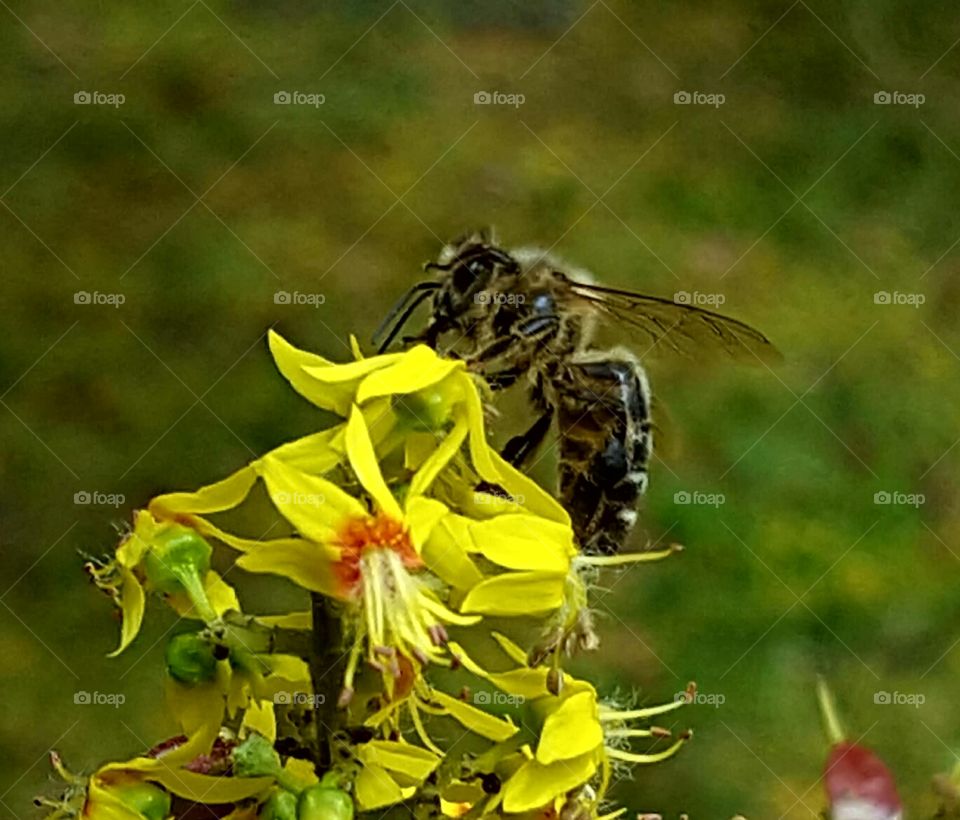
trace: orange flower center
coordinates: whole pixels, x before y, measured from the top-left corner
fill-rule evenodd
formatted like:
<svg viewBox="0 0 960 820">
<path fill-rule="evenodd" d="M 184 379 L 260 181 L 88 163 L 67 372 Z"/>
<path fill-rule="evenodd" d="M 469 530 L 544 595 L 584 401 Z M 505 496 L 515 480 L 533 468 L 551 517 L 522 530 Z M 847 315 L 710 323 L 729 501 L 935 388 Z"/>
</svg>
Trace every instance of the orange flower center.
<svg viewBox="0 0 960 820">
<path fill-rule="evenodd" d="M 389 550 L 398 554 L 407 569 L 418 569 L 424 565 L 413 546 L 408 532 L 403 523 L 379 512 L 376 516 L 350 519 L 339 532 L 337 544 L 341 549 L 341 557 L 335 567 L 342 588 L 348 597 L 355 596 L 360 587 L 362 569 L 361 560 L 366 553 L 372 550 Z"/>
</svg>

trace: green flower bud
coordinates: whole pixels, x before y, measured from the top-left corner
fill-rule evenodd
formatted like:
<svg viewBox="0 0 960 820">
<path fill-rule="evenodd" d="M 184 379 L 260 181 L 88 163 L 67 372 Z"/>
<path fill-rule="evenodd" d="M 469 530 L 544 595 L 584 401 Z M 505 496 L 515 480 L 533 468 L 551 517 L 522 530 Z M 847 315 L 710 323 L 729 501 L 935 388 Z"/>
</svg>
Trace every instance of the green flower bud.
<svg viewBox="0 0 960 820">
<path fill-rule="evenodd" d="M 110 791 L 126 805 L 149 820 L 164 820 L 171 815 L 171 795 L 160 787 L 152 783 L 144 781 L 130 780 L 111 787 Z"/>
<path fill-rule="evenodd" d="M 260 820 L 297 820 L 297 813 L 298 799 L 296 795 L 286 790 L 276 790 L 261 808 L 259 815 Z"/>
<path fill-rule="evenodd" d="M 393 408 L 400 423 L 408 429 L 431 432 L 437 432 L 445 429 L 450 419 L 451 409 L 450 397 L 440 390 L 428 388 L 415 393 L 395 396 L 393 404 Z"/>
<path fill-rule="evenodd" d="M 320 783 L 302 791 L 298 803 L 298 820 L 353 820 L 355 813 L 353 800 L 348 793 L 339 789 L 328 788 Z"/>
<path fill-rule="evenodd" d="M 165 654 L 167 669 L 173 678 L 185 684 L 197 684 L 212 680 L 216 674 L 217 666 L 216 647 L 196 633 L 184 633 L 175 636 L 167 643 Z"/>
<path fill-rule="evenodd" d="M 208 542 L 192 529 L 175 523 L 161 530 L 153 540 L 144 558 L 144 569 L 147 579 L 153 588 L 162 593 L 171 594 L 189 591 L 186 580 L 191 576 L 203 577 L 209 570 L 212 549 Z"/>
<path fill-rule="evenodd" d="M 268 740 L 260 734 L 252 733 L 232 751 L 233 775 L 241 777 L 280 777 L 282 770 L 279 755 Z"/>
</svg>

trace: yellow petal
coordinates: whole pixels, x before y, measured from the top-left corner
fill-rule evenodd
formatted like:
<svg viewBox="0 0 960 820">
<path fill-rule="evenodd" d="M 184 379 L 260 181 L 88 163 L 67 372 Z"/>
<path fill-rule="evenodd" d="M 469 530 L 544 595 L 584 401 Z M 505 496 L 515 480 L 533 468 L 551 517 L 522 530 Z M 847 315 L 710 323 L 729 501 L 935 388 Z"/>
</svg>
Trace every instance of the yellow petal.
<svg viewBox="0 0 960 820">
<path fill-rule="evenodd" d="M 449 642 L 449 649 L 469 672 L 490 682 L 499 689 L 512 695 L 520 697 L 530 701 L 549 695 L 546 682 L 548 671 L 546 667 L 530 668 L 525 666 L 511 671 L 492 673 L 487 671 L 473 660 L 457 642 Z"/>
<path fill-rule="evenodd" d="M 351 466 L 361 484 L 382 511 L 397 521 L 402 520 L 403 513 L 399 504 L 387 485 L 383 477 L 365 421 L 359 408 L 355 405 L 351 411 L 346 430 L 346 447 Z"/>
<path fill-rule="evenodd" d="M 265 615 L 256 616 L 256 620 L 265 626 L 283 629 L 304 630 L 308 630 L 312 629 L 312 612 L 308 610 L 278 615 L 265 616 Z"/>
<path fill-rule="evenodd" d="M 430 697 L 431 701 L 437 703 L 445 709 L 448 714 L 468 729 L 476 734 L 496 742 L 502 742 L 516 734 L 518 728 L 508 720 L 503 720 L 474 707 L 457 698 L 452 697 L 440 691 L 432 691 Z"/>
<path fill-rule="evenodd" d="M 522 666 L 526 666 L 528 661 L 527 653 L 517 644 L 501 633 L 493 631 L 491 635 L 501 648 L 513 661 Z"/>
<path fill-rule="evenodd" d="M 186 513 L 197 514 L 208 514 L 232 509 L 242 503 L 249 493 L 257 477 L 252 467 L 247 466 L 227 478 L 193 492 L 182 492 L 170 493 L 155 497 L 150 503 L 149 508 L 156 515 L 173 516 Z"/>
<path fill-rule="evenodd" d="M 465 368 L 464 362 L 448 359 L 442 359 L 430 348 L 424 345 L 419 345 L 402 354 L 399 359 L 388 366 L 377 370 L 364 378 L 357 392 L 357 402 L 362 403 L 372 398 L 389 395 L 413 393 L 435 384 L 457 369 Z"/>
<path fill-rule="evenodd" d="M 139 581 L 131 571 L 125 568 L 120 568 L 121 580 L 120 602 L 122 618 L 121 635 L 120 643 L 117 649 L 110 653 L 108 657 L 115 657 L 130 645 L 137 635 L 141 627 L 145 611 L 145 592 Z"/>
<path fill-rule="evenodd" d="M 462 545 L 469 542 L 469 520 L 450 514 L 439 520 L 431 530 L 429 537 L 420 548 L 421 556 L 430 570 L 449 586 L 462 591 L 472 588 L 483 580 L 483 576 L 469 557 Z"/>
<path fill-rule="evenodd" d="M 404 775 L 417 781 L 423 781 L 436 767 L 441 760 L 437 755 L 425 749 L 403 742 L 380 740 L 372 740 L 357 747 L 356 751 L 359 759 L 366 765 L 372 764 Z"/>
<path fill-rule="evenodd" d="M 241 727 L 241 736 L 245 737 L 248 732 L 255 732 L 261 734 L 272 743 L 276 741 L 276 722 L 273 703 L 269 701 L 262 701 L 252 700 L 245 711 Z"/>
<path fill-rule="evenodd" d="M 165 699 L 168 707 L 178 724 L 181 732 L 190 738 L 190 746 L 199 754 L 209 753 L 219 733 L 224 713 L 224 696 L 220 679 L 193 685 L 181 683 L 167 676 L 164 683 Z M 225 672 L 219 668 L 217 673 L 229 675 L 229 666 Z"/>
<path fill-rule="evenodd" d="M 413 497 L 422 495 L 431 484 L 439 473 L 460 449 L 468 431 L 468 424 L 465 416 L 461 416 L 457 421 L 451 431 L 445 436 L 440 444 L 421 465 L 411 480 L 408 494 Z"/>
<path fill-rule="evenodd" d="M 311 679 L 309 664 L 302 658 L 295 655 L 276 653 L 261 657 L 271 672 L 271 679 L 277 677 L 291 684 L 310 687 Z"/>
<path fill-rule="evenodd" d="M 587 782 L 592 776 L 597 767 L 593 753 L 547 765 L 542 764 L 535 760 L 529 760 L 507 780 L 503 793 L 503 809 L 509 813 L 526 811 L 541 807 L 570 790 Z"/>
<path fill-rule="evenodd" d="M 368 764 L 362 768 L 354 783 L 354 793 L 361 811 L 370 811 L 397 803 L 405 799 L 405 794 L 414 794 L 417 788 L 411 787 L 406 790 L 402 789 L 384 769 L 376 765 Z"/>
<path fill-rule="evenodd" d="M 571 555 L 575 552 L 572 529 L 562 524 L 529 514 L 520 513 L 504 515 L 478 522 L 471 522 L 469 529 L 475 549 L 491 561 L 509 569 L 536 570 L 566 574 L 569 568 Z"/>
<path fill-rule="evenodd" d="M 404 517 L 405 522 L 409 530 L 412 543 L 419 554 L 424 544 L 428 539 L 434 528 L 449 512 L 448 508 L 442 502 L 420 496 L 411 498 L 408 496 Z"/>
<path fill-rule="evenodd" d="M 588 690 L 571 695 L 564 699 L 557 708 L 549 714 L 544 722 L 536 752 L 536 759 L 543 764 L 549 764 L 559 760 L 565 760 L 598 749 L 603 744 L 603 732 L 597 716 L 597 702 L 595 692 Z"/>
<path fill-rule="evenodd" d="M 302 535 L 314 541 L 322 542 L 332 539 L 347 518 L 365 517 L 366 511 L 361 503 L 331 482 L 317 476 L 307 474 L 293 468 L 274 457 L 268 456 L 257 463 L 272 500 L 280 512 Z"/>
<path fill-rule="evenodd" d="M 307 372 L 307 368 L 320 369 L 334 369 L 338 367 L 320 356 L 296 348 L 271 330 L 269 336 L 269 346 L 277 368 L 289 382 L 295 391 L 317 406 L 331 411 L 344 417 L 348 414 L 354 395 L 353 385 L 349 383 L 337 386 L 319 381 Z"/>
<path fill-rule="evenodd" d="M 340 424 L 332 428 L 311 434 L 279 446 L 267 454 L 280 460 L 300 471 L 316 475 L 322 475 L 330 471 L 345 459 L 344 425 Z"/>
<path fill-rule="evenodd" d="M 307 760 L 289 757 L 284 765 L 284 769 L 297 783 L 302 784 L 304 788 L 317 784 L 319 780 L 313 763 Z"/>
<path fill-rule="evenodd" d="M 343 597 L 347 591 L 340 588 L 339 582 L 333 571 L 332 564 L 322 548 L 318 545 L 302 539 L 288 539 L 250 550 L 239 557 L 236 565 L 247 571 L 257 573 L 269 573 L 283 576 L 305 589 L 335 597 Z"/>
<path fill-rule="evenodd" d="M 95 776 L 90 779 L 87 794 L 82 813 L 83 820 L 143 820 L 143 815 L 125 804 L 110 788 L 111 784 L 105 784 L 100 777 Z"/>
<path fill-rule="evenodd" d="M 555 610 L 562 604 L 565 576 L 556 573 L 542 572 L 510 572 L 487 579 L 470 589 L 460 608 L 462 612 L 509 616 L 541 614 Z"/>
</svg>

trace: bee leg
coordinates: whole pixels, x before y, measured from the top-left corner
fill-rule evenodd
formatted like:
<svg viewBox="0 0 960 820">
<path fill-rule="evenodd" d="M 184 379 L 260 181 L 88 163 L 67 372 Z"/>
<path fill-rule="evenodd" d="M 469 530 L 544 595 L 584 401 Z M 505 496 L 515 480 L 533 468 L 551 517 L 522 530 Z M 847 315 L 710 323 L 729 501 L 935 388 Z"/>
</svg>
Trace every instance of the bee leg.
<svg viewBox="0 0 960 820">
<path fill-rule="evenodd" d="M 560 499 L 570 514 L 575 532 L 582 549 L 588 553 L 614 554 L 621 549 L 636 521 L 640 498 L 645 492 L 648 478 L 647 469 L 652 447 L 652 427 L 649 414 L 650 392 L 644 371 L 636 361 L 625 354 L 589 352 L 574 360 L 553 380 L 558 399 Z"/>
<path fill-rule="evenodd" d="M 485 374 L 484 378 L 489 387 L 494 391 L 506 389 L 514 384 L 523 373 L 522 369 L 516 368 L 509 368 L 495 373 Z"/>
<path fill-rule="evenodd" d="M 553 412 L 551 408 L 541 415 L 527 431 L 510 439 L 501 452 L 502 457 L 513 466 L 519 468 L 538 448 L 550 427 L 553 417 Z"/>
</svg>

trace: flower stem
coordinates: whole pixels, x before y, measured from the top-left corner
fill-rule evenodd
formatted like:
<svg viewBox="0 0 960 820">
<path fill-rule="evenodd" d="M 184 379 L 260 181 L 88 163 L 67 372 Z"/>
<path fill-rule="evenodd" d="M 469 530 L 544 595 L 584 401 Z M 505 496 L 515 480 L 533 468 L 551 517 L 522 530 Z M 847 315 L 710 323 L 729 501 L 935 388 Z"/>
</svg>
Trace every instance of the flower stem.
<svg viewBox="0 0 960 820">
<path fill-rule="evenodd" d="M 314 695 L 315 763 L 321 772 L 329 769 L 332 761 L 333 736 L 340 726 L 341 715 L 337 705 L 344 665 L 342 626 L 341 621 L 327 599 L 318 593 L 311 593 L 312 629 L 312 642 L 309 664 Z"/>
</svg>

